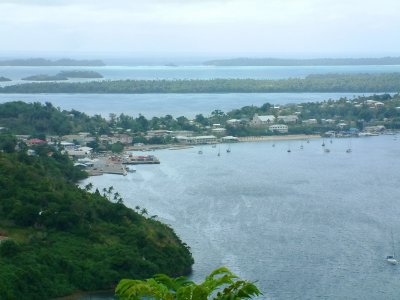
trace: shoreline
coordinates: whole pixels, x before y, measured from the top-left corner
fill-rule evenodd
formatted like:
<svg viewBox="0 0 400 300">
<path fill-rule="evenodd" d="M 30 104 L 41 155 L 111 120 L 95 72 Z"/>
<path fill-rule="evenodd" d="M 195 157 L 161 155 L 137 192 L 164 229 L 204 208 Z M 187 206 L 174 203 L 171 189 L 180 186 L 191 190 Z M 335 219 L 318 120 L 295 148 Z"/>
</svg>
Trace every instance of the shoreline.
<svg viewBox="0 0 400 300">
<path fill-rule="evenodd" d="M 286 135 L 266 136 L 254 136 L 238 137 L 239 142 L 256 142 L 271 141 L 292 140 L 299 140 L 321 138 L 321 136 L 316 134 L 312 135 L 300 134 L 296 134 L 294 135 Z"/>
<path fill-rule="evenodd" d="M 321 136 L 316 134 L 312 135 L 302 134 L 294 134 L 292 135 L 283 135 L 261 136 L 254 136 L 238 137 L 238 141 L 232 143 L 243 142 L 257 142 L 270 141 L 293 140 L 310 139 L 321 138 Z M 124 151 L 152 151 L 165 149 L 174 150 L 179 150 L 191 148 L 196 146 L 203 145 L 201 144 L 151 144 L 153 145 L 131 146 L 124 147 Z M 218 142 L 215 144 L 227 144 L 227 142 Z"/>
</svg>

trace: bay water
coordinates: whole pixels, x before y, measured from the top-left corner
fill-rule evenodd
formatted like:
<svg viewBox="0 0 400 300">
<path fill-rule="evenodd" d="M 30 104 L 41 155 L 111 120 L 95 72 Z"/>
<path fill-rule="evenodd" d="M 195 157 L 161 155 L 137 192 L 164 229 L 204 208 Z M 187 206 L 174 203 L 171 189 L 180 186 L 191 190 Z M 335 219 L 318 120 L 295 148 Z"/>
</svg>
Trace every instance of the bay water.
<svg viewBox="0 0 400 300">
<path fill-rule="evenodd" d="M 160 165 L 136 166 L 137 171 L 126 176 L 106 175 L 88 178 L 83 184 L 91 182 L 100 190 L 105 187 L 113 186 L 123 197 L 126 205 L 133 208 L 137 205 L 147 208 L 150 215 L 157 215 L 160 220 L 171 225 L 180 237 L 191 247 L 195 260 L 193 279 L 197 282 L 218 266 L 226 266 L 243 278 L 256 282 L 264 294 L 261 299 L 398 299 L 400 294 L 399 267 L 386 264 L 385 257 L 393 252 L 390 231 L 394 232 L 395 250 L 400 250 L 400 200 L 398 187 L 400 180 L 400 140 L 391 135 L 367 138 L 324 140 L 329 153 L 324 153 L 321 139 L 285 141 L 231 144 L 232 153 L 225 153 L 226 144 L 215 148 L 203 146 L 203 155 L 198 154 L 199 147 L 176 151 L 164 150 L 153 152 L 161 161 Z M 350 145 L 353 151 L 349 154 L 345 151 Z M 223 155 L 217 157 L 218 149 Z M 286 152 L 290 146 L 291 153 Z"/>
</svg>

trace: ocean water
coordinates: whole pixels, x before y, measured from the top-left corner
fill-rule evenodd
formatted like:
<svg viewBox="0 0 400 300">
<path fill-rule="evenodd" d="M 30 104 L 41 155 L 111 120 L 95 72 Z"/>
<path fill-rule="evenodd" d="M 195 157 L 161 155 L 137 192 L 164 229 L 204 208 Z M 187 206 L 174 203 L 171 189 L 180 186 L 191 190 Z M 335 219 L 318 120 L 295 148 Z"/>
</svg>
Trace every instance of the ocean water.
<svg viewBox="0 0 400 300">
<path fill-rule="evenodd" d="M 118 115 L 122 113 L 133 116 L 137 116 L 141 114 L 149 118 L 156 116 L 164 116 L 169 114 L 175 117 L 184 116 L 192 118 L 196 115 L 201 113 L 207 116 L 214 110 L 217 109 L 227 112 L 231 110 L 245 106 L 252 105 L 260 106 L 267 102 L 274 104 L 281 105 L 291 103 L 298 103 L 322 101 L 332 99 L 336 100 L 342 97 L 346 97 L 351 99 L 355 97 L 370 94 L 354 93 L 253 93 L 241 94 L 234 93 L 230 94 L 0 94 L 0 103 L 12 101 L 39 102 L 43 103 L 50 102 L 56 107 L 68 110 L 75 109 L 90 115 L 99 114 L 107 118 L 111 112 Z"/>
<path fill-rule="evenodd" d="M 220 266 L 226 266 L 243 278 L 255 281 L 264 294 L 261 299 L 400 299 L 400 267 L 386 264 L 385 257 L 392 253 L 390 233 L 393 229 L 396 252 L 400 251 L 400 200 L 398 187 L 400 180 L 400 141 L 391 136 L 381 136 L 368 138 L 324 140 L 331 153 L 323 153 L 321 138 L 309 141 L 287 141 L 232 144 L 232 153 L 225 153 L 226 145 L 220 145 L 221 157 L 217 156 L 218 147 L 202 146 L 203 155 L 197 155 L 198 148 L 175 151 L 163 150 L 151 152 L 160 158 L 161 165 L 136 166 L 137 171 L 126 176 L 106 175 L 87 179 L 83 184 L 90 182 L 100 189 L 111 186 L 121 193 L 127 206 L 133 207 L 137 205 L 147 208 L 150 215 L 158 215 L 160 220 L 172 226 L 180 237 L 191 247 L 195 260 L 193 279 L 199 281 L 212 270 Z M 354 151 L 349 154 L 344 152 L 350 145 Z"/>
<path fill-rule="evenodd" d="M 367 66 L 269 66 L 222 67 L 210 66 L 179 66 L 175 67 L 163 66 L 114 66 L 92 67 L 29 67 L 24 66 L 16 67 L 10 67 L 0 66 L 0 75 L 12 79 L 12 81 L 0 83 L 0 86 L 23 83 L 28 82 L 20 80 L 24 77 L 41 74 L 54 75 L 63 70 L 90 70 L 98 72 L 103 75 L 105 80 L 132 79 L 143 79 L 147 80 L 164 79 L 202 79 L 225 78 L 241 78 L 264 79 L 283 79 L 292 77 L 303 78 L 311 74 L 344 73 L 375 73 L 400 72 L 400 65 L 379 66 L 369 65 Z M 70 81 L 91 81 L 94 79 L 72 79 Z"/>
</svg>

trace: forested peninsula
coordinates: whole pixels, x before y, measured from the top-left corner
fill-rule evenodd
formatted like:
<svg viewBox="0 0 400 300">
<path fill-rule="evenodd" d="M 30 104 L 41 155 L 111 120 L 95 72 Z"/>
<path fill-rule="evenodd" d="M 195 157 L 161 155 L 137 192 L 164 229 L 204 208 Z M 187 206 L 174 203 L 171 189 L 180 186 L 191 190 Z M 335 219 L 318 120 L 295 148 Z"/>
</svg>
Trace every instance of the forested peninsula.
<svg viewBox="0 0 400 300">
<path fill-rule="evenodd" d="M 11 81 L 11 79 L 1 76 L 0 77 L 0 82 L 4 82 Z"/>
<path fill-rule="evenodd" d="M 84 60 L 66 59 L 50 60 L 42 58 L 31 58 L 27 59 L 20 59 L 4 60 L 0 60 L 0 66 L 105 66 L 104 62 L 100 60 Z"/>
<path fill-rule="evenodd" d="M 207 61 L 203 63 L 204 65 L 223 66 L 333 66 L 356 65 L 400 65 L 400 57 L 385 57 L 381 58 L 328 58 L 306 59 L 291 59 L 269 58 L 241 58 L 227 59 L 213 60 Z"/>
<path fill-rule="evenodd" d="M 115 288 L 116 283 L 123 278 L 143 279 L 158 273 L 163 273 L 173 276 L 188 274 L 191 270 L 193 260 L 188 247 L 180 241 L 172 229 L 153 218 L 147 217 L 144 212 L 135 211 L 126 207 L 121 196 L 111 187 L 101 193 L 97 190 L 91 192 L 91 184 L 81 189 L 76 184 L 77 180 L 84 178 L 86 174 L 76 169 L 67 155 L 48 145 L 42 145 L 34 147 L 35 155 L 29 155 L 25 144 L 17 141 L 15 137 L 3 131 L 0 137 L 0 299 L 16 300 L 21 299 L 42 300 L 67 295 L 79 290 L 83 291 Z"/>
<path fill-rule="evenodd" d="M 336 74 L 310 75 L 305 78 L 293 78 L 276 80 L 232 79 L 190 80 L 131 80 L 103 81 L 64 83 L 53 82 L 37 83 L 29 83 L 0 87 L 0 93 L 117 93 L 124 93 L 128 94 L 143 93 L 262 93 L 305 92 L 352 92 L 359 93 L 398 92 L 400 89 L 400 73 L 383 73 L 381 74 Z"/>
</svg>

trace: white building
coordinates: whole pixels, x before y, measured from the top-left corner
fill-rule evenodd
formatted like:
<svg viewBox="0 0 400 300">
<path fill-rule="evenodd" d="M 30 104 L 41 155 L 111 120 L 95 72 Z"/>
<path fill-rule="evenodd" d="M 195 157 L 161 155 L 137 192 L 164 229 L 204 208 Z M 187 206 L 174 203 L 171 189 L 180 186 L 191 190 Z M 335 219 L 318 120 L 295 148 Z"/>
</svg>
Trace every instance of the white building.
<svg viewBox="0 0 400 300">
<path fill-rule="evenodd" d="M 302 122 L 303 124 L 310 125 L 317 124 L 317 119 L 309 119 L 307 120 L 303 120 Z"/>
<path fill-rule="evenodd" d="M 250 122 L 250 126 L 253 127 L 266 127 L 274 123 L 276 118 L 272 115 L 259 116 L 258 114 L 255 114 Z"/>
<path fill-rule="evenodd" d="M 179 142 L 187 144 L 212 144 L 217 142 L 217 140 L 216 136 L 212 135 L 208 135 L 210 136 L 198 136 L 194 137 L 178 136 L 176 138 Z"/>
<path fill-rule="evenodd" d="M 283 124 L 276 124 L 269 126 L 269 130 L 273 132 L 286 133 L 288 133 L 288 126 Z"/>
<path fill-rule="evenodd" d="M 296 115 L 288 115 L 284 116 L 279 116 L 277 117 L 278 121 L 281 121 L 285 123 L 297 123 L 298 119 L 298 116 Z"/>
</svg>

